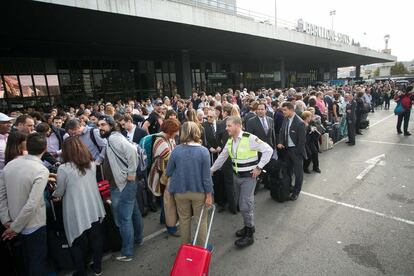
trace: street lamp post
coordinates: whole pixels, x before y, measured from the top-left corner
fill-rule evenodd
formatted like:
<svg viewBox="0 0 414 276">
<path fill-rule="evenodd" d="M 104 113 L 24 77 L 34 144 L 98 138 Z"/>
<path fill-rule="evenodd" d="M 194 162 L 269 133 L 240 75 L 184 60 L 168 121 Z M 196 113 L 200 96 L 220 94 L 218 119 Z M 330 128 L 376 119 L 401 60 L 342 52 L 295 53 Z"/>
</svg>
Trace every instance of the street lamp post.
<svg viewBox="0 0 414 276">
<path fill-rule="evenodd" d="M 336 10 L 331 10 L 329 13 L 331 17 L 331 29 L 332 31 L 334 27 L 333 26 L 334 22 L 333 24 L 334 17 L 336 14 Z"/>
<path fill-rule="evenodd" d="M 274 21 L 275 25 L 275 29 L 277 29 L 277 2 L 276 4 L 277 0 L 275 0 L 274 3 L 274 11 L 275 23 Z"/>
</svg>

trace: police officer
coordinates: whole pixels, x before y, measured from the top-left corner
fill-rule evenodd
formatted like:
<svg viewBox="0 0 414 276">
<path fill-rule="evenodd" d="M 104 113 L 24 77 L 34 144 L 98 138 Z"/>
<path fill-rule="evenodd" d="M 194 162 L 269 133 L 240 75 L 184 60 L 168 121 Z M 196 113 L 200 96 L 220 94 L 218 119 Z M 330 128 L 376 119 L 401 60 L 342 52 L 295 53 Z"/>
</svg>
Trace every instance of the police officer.
<svg viewBox="0 0 414 276">
<path fill-rule="evenodd" d="M 226 125 L 226 129 L 230 137 L 227 142 L 221 153 L 211 168 L 212 174 L 220 168 L 230 156 L 232 161 L 234 177 L 233 178 L 240 211 L 243 217 L 244 224 L 244 228 L 236 232 L 236 236 L 240 238 L 235 243 L 236 246 L 242 248 L 253 244 L 254 240 L 253 233 L 255 232 L 253 211 L 254 209 L 254 192 L 256 184 L 256 178 L 260 175 L 263 168 L 271 159 L 273 152 L 272 148 L 254 135 L 247 132 L 242 132 L 242 122 L 240 117 L 236 116 L 232 116 L 227 119 Z M 258 158 L 258 152 L 262 153 L 261 159 Z"/>
</svg>

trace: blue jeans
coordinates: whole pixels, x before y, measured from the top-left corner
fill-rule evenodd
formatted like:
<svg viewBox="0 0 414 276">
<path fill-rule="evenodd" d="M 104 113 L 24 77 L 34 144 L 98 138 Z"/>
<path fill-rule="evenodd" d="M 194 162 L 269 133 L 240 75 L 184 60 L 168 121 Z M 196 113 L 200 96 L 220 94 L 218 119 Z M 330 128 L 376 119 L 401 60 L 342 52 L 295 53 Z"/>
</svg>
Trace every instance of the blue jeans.
<svg viewBox="0 0 414 276">
<path fill-rule="evenodd" d="M 143 225 L 142 216 L 139 209 L 136 198 L 137 189 L 137 185 L 135 181 L 128 181 L 122 192 L 117 188 L 111 187 L 112 210 L 115 223 L 119 229 L 122 240 L 121 254 L 124 256 L 134 256 L 134 242 L 139 243 L 143 242 Z"/>
<path fill-rule="evenodd" d="M 41 275 L 46 275 L 46 267 L 47 245 L 46 226 L 43 226 L 34 232 L 27 235 L 19 234 L 22 242 L 23 260 L 24 258 L 25 275 L 35 276 L 36 275 L 43 276 Z"/>
</svg>

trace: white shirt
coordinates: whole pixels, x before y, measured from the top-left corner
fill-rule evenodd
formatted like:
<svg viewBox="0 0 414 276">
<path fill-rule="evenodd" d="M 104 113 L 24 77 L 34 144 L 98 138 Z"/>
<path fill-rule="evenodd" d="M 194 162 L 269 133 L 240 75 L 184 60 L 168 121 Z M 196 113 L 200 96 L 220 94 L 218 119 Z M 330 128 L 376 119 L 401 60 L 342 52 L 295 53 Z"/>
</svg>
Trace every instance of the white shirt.
<svg viewBox="0 0 414 276">
<path fill-rule="evenodd" d="M 8 136 L 8 132 L 7 134 L 0 134 L 0 173 L 2 172 L 5 165 L 5 150 Z"/>
<path fill-rule="evenodd" d="M 293 141 L 290 136 L 290 128 L 294 118 L 294 116 L 290 117 L 292 118 L 288 118 L 289 122 L 288 127 L 288 131 L 287 129 L 288 133 L 287 132 L 288 139 L 288 147 L 295 147 L 295 145 Z"/>
<path fill-rule="evenodd" d="M 127 131 L 127 138 L 129 142 L 133 143 L 133 138 L 136 127 L 135 124 L 132 129 L 130 130 L 132 131 Z"/>
<path fill-rule="evenodd" d="M 59 150 L 59 141 L 55 133 L 53 131 L 49 137 L 47 137 L 47 151 L 51 153 L 58 152 Z"/>
<path fill-rule="evenodd" d="M 273 149 L 266 143 L 260 140 L 256 135 L 250 134 L 249 141 L 250 149 L 256 151 L 261 152 L 262 154 L 261 158 L 257 166 L 262 169 L 270 160 L 273 154 Z M 228 159 L 229 155 L 226 145 L 214 163 L 211 168 L 211 172 L 214 172 L 221 168 L 224 163 Z M 234 157 L 237 150 L 237 147 L 241 140 L 242 136 L 244 132 L 242 130 L 238 136 L 234 141 L 233 139 L 232 147 L 232 151 Z M 228 138 L 231 139 L 233 138 Z"/>
</svg>

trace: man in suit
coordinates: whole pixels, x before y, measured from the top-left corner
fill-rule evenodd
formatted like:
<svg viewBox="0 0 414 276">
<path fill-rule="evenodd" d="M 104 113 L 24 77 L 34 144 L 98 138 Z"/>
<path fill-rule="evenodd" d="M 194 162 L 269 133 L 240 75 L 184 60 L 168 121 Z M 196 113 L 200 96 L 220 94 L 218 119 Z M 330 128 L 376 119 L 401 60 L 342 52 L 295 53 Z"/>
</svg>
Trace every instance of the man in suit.
<svg viewBox="0 0 414 276">
<path fill-rule="evenodd" d="M 217 129 L 216 114 L 214 110 L 209 110 L 207 116 L 207 121 L 202 124 L 203 128 L 204 127 L 206 139 L 206 143 L 205 147 L 209 150 L 210 154 L 211 166 L 217 158 L 221 150 L 221 148 L 217 138 Z M 218 212 L 223 212 L 225 209 L 226 197 L 226 193 L 225 184 L 223 180 L 224 177 L 221 171 L 218 172 L 213 175 L 214 191 L 214 197 L 215 201 L 218 205 Z"/>
<path fill-rule="evenodd" d="M 300 117 L 295 112 L 294 106 L 291 102 L 286 102 L 281 105 L 285 117 L 280 132 L 277 148 L 286 150 L 285 157 L 288 163 L 288 172 L 291 177 L 295 173 L 295 183 L 291 199 L 292 201 L 297 200 L 303 183 L 303 160 L 306 159 L 306 151 L 305 147 L 306 137 L 306 132 L 304 123 Z"/>
<path fill-rule="evenodd" d="M 226 195 L 226 199 L 228 204 L 228 208 L 231 213 L 237 214 L 237 203 L 235 193 L 235 189 L 233 179 L 233 170 L 231 158 L 228 158 L 227 160 L 219 171 L 216 171 L 213 177 L 218 173 L 219 175 L 216 177 L 220 177 L 220 173 L 224 184 Z M 226 145 L 229 138 L 228 131 L 227 133 L 226 126 L 227 119 L 231 114 L 233 105 L 228 103 L 222 106 L 222 110 L 223 120 L 217 124 L 217 130 L 216 134 L 217 136 L 217 140 L 219 147 L 218 153 L 220 153 Z"/>
<path fill-rule="evenodd" d="M 246 131 L 257 136 L 260 139 L 268 144 L 273 148 L 275 141 L 275 137 L 273 119 L 267 116 L 267 112 L 265 104 L 260 103 L 257 108 L 256 112 L 257 116 L 251 118 L 247 121 L 246 126 Z"/>
<path fill-rule="evenodd" d="M 348 140 L 346 143 L 350 146 L 354 146 L 355 144 L 355 140 L 356 128 L 355 130 L 356 124 L 356 103 L 354 99 L 353 98 L 352 94 L 348 93 L 345 94 L 346 110 L 346 118 L 348 134 Z"/>
<path fill-rule="evenodd" d="M 267 116 L 267 112 L 266 105 L 263 103 L 258 104 L 256 112 L 257 116 L 250 118 L 246 124 L 246 131 L 253 134 L 266 143 L 273 149 L 275 144 L 275 139 L 274 126 L 273 119 Z M 264 173 L 261 178 L 266 188 L 268 185 L 266 174 Z M 258 181 L 256 186 L 255 193 L 259 190 L 261 181 Z M 264 167 L 264 171 L 269 172 L 269 163 Z M 259 159 L 261 156 L 259 152 Z"/>
<path fill-rule="evenodd" d="M 256 111 L 258 106 L 258 102 L 256 101 L 251 101 L 249 107 L 249 112 L 244 116 L 243 121 L 243 127 L 246 128 L 247 122 L 252 118 L 256 116 Z"/>
<path fill-rule="evenodd" d="M 149 134 L 144 130 L 145 129 L 139 127 L 134 124 L 133 119 L 129 114 L 125 114 L 120 122 L 120 123 L 123 129 L 122 134 L 132 143 L 139 144 L 139 143 L 143 137 L 144 137 Z"/>
</svg>

